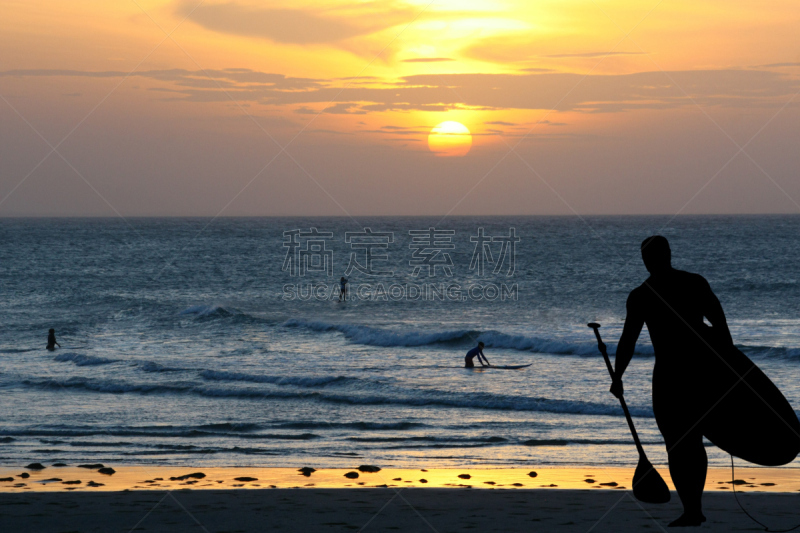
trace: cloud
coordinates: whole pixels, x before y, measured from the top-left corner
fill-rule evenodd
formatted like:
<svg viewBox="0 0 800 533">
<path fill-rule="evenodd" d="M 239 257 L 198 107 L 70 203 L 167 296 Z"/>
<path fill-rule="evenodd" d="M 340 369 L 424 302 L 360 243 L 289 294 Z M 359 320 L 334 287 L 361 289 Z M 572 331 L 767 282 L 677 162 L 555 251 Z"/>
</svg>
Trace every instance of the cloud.
<svg viewBox="0 0 800 533">
<path fill-rule="evenodd" d="M 88 71 L 57 69 L 21 69 L 5 71 L 0 71 L 0 77 L 66 77 L 111 78 L 137 77 L 168 82 L 173 82 L 180 87 L 193 87 L 215 89 L 221 87 L 240 87 L 244 84 L 255 84 L 283 90 L 289 90 L 308 89 L 318 87 L 327 80 L 288 77 L 280 74 L 269 73 L 237 68 L 238 69 L 206 70 L 198 70 L 194 71 L 179 69 L 136 71 L 132 73 L 121 71 Z"/>
<path fill-rule="evenodd" d="M 360 109 L 356 103 L 338 103 L 323 110 L 323 113 L 334 114 L 366 114 L 367 112 L 362 109 Z"/>
<path fill-rule="evenodd" d="M 402 60 L 402 62 L 411 63 L 423 63 L 438 62 L 442 62 L 455 61 L 451 58 L 439 57 L 434 58 L 414 58 Z"/>
<path fill-rule="evenodd" d="M 488 121 L 483 123 L 486 125 L 494 125 L 511 126 L 515 126 L 518 124 L 509 122 L 501 121 Z"/>
<path fill-rule="evenodd" d="M 209 79 L 204 72 L 174 69 L 136 72 L 132 75 L 158 82 L 149 88 L 192 102 L 223 102 L 232 97 L 237 101 L 289 107 L 299 113 L 316 113 L 314 103 L 327 106 L 326 112 L 337 114 L 396 111 L 426 111 L 439 112 L 456 109 L 548 109 L 589 113 L 609 113 L 641 109 L 671 109 L 692 105 L 744 108 L 751 107 L 772 107 L 800 89 L 800 81 L 777 71 L 744 69 L 702 70 L 659 72 L 654 71 L 620 75 L 602 74 L 587 75 L 557 72 L 532 74 L 422 74 L 365 86 L 348 86 L 337 80 L 293 78 L 278 74 L 241 69 L 208 70 Z M 14 70 L 0 72 L 0 77 L 19 76 L 76 76 L 102 78 L 127 76 L 128 72 L 114 71 L 93 72 L 68 70 Z"/>
<path fill-rule="evenodd" d="M 518 69 L 523 72 L 539 73 L 548 72 L 553 72 L 556 70 L 548 68 L 532 67 L 527 67 L 529 68 L 526 68 Z"/>
<path fill-rule="evenodd" d="M 789 62 L 787 63 L 772 63 L 774 64 L 760 65 L 763 67 L 773 68 L 784 67 L 800 67 L 800 62 Z"/>
<path fill-rule="evenodd" d="M 193 22 L 209 30 L 226 34 L 265 39 L 278 43 L 304 45 L 335 43 L 351 38 L 370 34 L 393 26 L 412 17 L 412 12 L 407 8 L 395 6 L 393 2 L 388 3 L 369 2 L 345 9 L 316 9 L 312 10 L 247 6 L 234 2 L 215 4 L 204 3 L 198 7 L 195 0 L 186 0 L 178 3 L 175 12 L 181 18 L 187 16 Z"/>
<path fill-rule="evenodd" d="M 556 58 L 591 58 L 611 56 L 645 55 L 645 52 L 626 52 L 622 51 L 616 52 L 595 52 L 573 53 L 543 55 L 539 57 Z"/>
</svg>

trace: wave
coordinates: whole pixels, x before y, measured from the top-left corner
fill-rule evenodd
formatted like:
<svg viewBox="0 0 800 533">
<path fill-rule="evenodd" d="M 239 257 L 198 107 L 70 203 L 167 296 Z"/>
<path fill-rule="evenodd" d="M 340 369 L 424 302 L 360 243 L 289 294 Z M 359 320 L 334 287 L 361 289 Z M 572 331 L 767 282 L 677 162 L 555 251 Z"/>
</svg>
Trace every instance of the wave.
<svg viewBox="0 0 800 533">
<path fill-rule="evenodd" d="M 510 349 L 540 353 L 564 355 L 600 355 L 596 342 L 592 341 L 582 342 L 574 342 L 563 340 L 520 335 L 512 335 L 495 331 L 488 331 L 479 335 L 477 340 L 484 342 L 487 347 Z M 637 344 L 635 353 L 639 355 L 654 355 L 653 346 L 646 344 Z M 608 343 L 607 347 L 609 355 L 615 355 L 617 347 L 616 343 Z"/>
<path fill-rule="evenodd" d="M 186 369 L 175 367 L 168 367 L 152 361 L 146 361 L 148 362 L 139 363 L 138 366 L 139 369 L 145 372 L 151 372 L 155 373 L 166 372 L 175 372 L 187 370 Z"/>
<path fill-rule="evenodd" d="M 789 360 L 800 360 L 800 348 L 773 347 L 769 346 L 759 346 L 737 345 L 737 346 L 742 352 L 751 357 L 758 358 L 773 358 Z"/>
<path fill-rule="evenodd" d="M 322 387 L 333 384 L 339 384 L 356 379 L 343 376 L 309 377 L 289 376 L 252 375 L 248 374 L 223 371 L 204 370 L 199 373 L 204 379 L 216 381 L 237 381 L 257 383 L 266 383 L 280 385 L 292 385 L 306 387 Z"/>
<path fill-rule="evenodd" d="M 5 429 L 3 439 L 12 439 L 4 442 L 11 442 L 16 437 L 33 437 L 45 444 L 67 444 L 64 438 L 75 437 L 83 438 L 90 437 L 116 437 L 175 438 L 229 437 L 250 439 L 283 440 L 307 440 L 319 438 L 317 434 L 309 432 L 297 433 L 256 433 L 252 431 L 265 428 L 253 424 L 211 424 L 196 426 L 172 426 L 110 427 L 103 429 L 93 426 L 55 426 L 50 428 L 38 426 L 25 428 Z M 189 445 L 160 445 L 137 442 L 128 444 L 139 446 L 156 446 L 160 447 L 193 446 Z M 97 443 L 83 443 L 87 446 L 113 446 L 105 440 Z M 74 446 L 74 441 L 69 444 Z"/>
<path fill-rule="evenodd" d="M 62 362 L 72 362 L 77 366 L 90 366 L 103 365 L 118 362 L 118 360 L 88 355 L 72 352 L 58 354 L 54 359 L 55 361 Z"/>
<path fill-rule="evenodd" d="M 180 314 L 183 315 L 190 315 L 199 318 L 206 318 L 229 317 L 243 313 L 237 309 L 220 305 L 194 305 L 183 310 Z"/>
<path fill-rule="evenodd" d="M 213 304 L 211 305 L 195 305 L 187 308 L 180 312 L 180 316 L 189 316 L 199 321 L 203 321 L 221 319 L 231 319 L 237 322 L 274 323 L 272 320 L 247 313 L 243 311 L 231 306 Z"/>
<path fill-rule="evenodd" d="M 191 394 L 208 397 L 289 400 L 295 399 L 354 405 L 384 405 L 435 406 L 476 409 L 543 412 L 566 414 L 589 415 L 622 416 L 618 405 L 579 401 L 479 393 L 467 395 L 440 391 L 398 390 L 394 393 L 379 394 L 353 391 L 341 392 L 322 390 L 266 390 L 254 388 L 223 388 L 199 387 L 191 384 L 181 385 L 138 384 L 122 382 L 96 380 L 82 377 L 62 380 L 48 378 L 35 380 L 23 380 L 23 384 L 33 387 L 51 389 L 62 389 L 73 388 L 105 393 L 130 393 Z M 630 410 L 634 416 L 653 417 L 652 409 L 646 408 L 634 408 Z"/>
<path fill-rule="evenodd" d="M 35 349 L 0 349 L 0 353 L 5 354 L 11 354 L 24 353 L 32 351 L 35 351 Z"/>
<path fill-rule="evenodd" d="M 357 344 L 385 347 L 411 347 L 447 343 L 468 343 L 472 344 L 482 341 L 487 347 L 563 355 L 600 355 L 595 341 L 580 342 L 521 335 L 513 335 L 492 330 L 485 331 L 471 330 L 448 330 L 436 332 L 396 331 L 360 325 L 335 323 L 297 319 L 289 319 L 281 325 L 288 328 L 301 328 L 319 332 L 340 332 L 350 341 Z M 637 344 L 636 353 L 640 355 L 654 355 L 653 346 L 646 344 Z M 610 354 L 616 354 L 616 344 L 611 343 L 606 345 Z"/>
<path fill-rule="evenodd" d="M 403 332 L 397 332 L 368 326 L 303 320 L 299 319 L 290 319 L 283 323 L 283 327 L 309 329 L 313 331 L 325 332 L 334 331 L 343 333 L 352 343 L 384 347 L 405 346 L 419 346 L 440 343 L 447 343 L 470 340 L 476 332 L 465 330 L 459 330 L 427 333 L 415 331 Z"/>
<path fill-rule="evenodd" d="M 414 422 L 399 422 L 391 423 L 369 422 L 353 422 L 345 423 L 341 422 L 313 421 L 292 421 L 292 422 L 271 423 L 269 427 L 291 429 L 353 429 L 365 431 L 398 431 L 407 430 L 425 427 L 426 424 Z"/>
</svg>

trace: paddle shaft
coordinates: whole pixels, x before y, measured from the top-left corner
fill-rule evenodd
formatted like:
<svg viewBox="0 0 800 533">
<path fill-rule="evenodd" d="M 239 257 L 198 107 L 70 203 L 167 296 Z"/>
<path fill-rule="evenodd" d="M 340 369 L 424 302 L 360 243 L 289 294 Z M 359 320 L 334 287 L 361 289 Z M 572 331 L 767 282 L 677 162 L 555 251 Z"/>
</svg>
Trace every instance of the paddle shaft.
<svg viewBox="0 0 800 533">
<path fill-rule="evenodd" d="M 646 456 L 636 431 L 630 414 L 623 396 L 621 395 L 619 399 L 622 408 L 624 412 L 625 416 L 636 446 L 640 456 Z M 598 342 L 598 347 L 604 359 L 606 366 L 613 381 L 615 377 L 615 373 L 611 363 L 605 345 L 602 341 L 598 328 L 592 327 Z"/>
</svg>

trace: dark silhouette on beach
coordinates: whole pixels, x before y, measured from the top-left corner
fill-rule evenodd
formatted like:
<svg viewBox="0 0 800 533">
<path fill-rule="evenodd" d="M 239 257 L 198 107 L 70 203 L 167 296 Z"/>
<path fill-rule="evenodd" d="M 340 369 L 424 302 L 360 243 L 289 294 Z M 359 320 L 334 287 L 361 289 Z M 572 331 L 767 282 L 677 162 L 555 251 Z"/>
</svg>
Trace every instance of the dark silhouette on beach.
<svg viewBox="0 0 800 533">
<path fill-rule="evenodd" d="M 483 353 L 484 343 L 480 341 L 477 346 L 467 352 L 465 359 L 465 368 L 473 368 L 475 367 L 473 359 L 477 357 L 479 363 L 483 366 L 490 366 L 490 364 Z"/>
<path fill-rule="evenodd" d="M 347 296 L 346 297 L 347 292 L 347 285 L 348 281 L 343 275 L 340 279 L 340 290 L 339 301 L 345 300 L 346 302 Z"/>
<path fill-rule="evenodd" d="M 667 448 L 670 473 L 685 512 L 669 526 L 697 526 L 706 520 L 702 512 L 702 497 L 707 469 L 707 458 L 703 442 L 703 436 L 728 453 L 759 465 L 776 466 L 791 462 L 800 451 L 800 423 L 788 402 L 762 371 L 734 346 L 722 307 L 707 281 L 702 276 L 672 268 L 670 247 L 666 238 L 654 235 L 641 243 L 642 258 L 650 276 L 642 285 L 632 291 L 627 301 L 627 316 L 617 350 L 611 392 L 619 398 L 623 393 L 622 376 L 632 357 L 636 342 L 644 324 L 648 327 L 655 353 L 652 391 L 653 411 Z"/>
<path fill-rule="evenodd" d="M 51 351 L 55 350 L 55 349 L 56 344 L 60 349 L 60 344 L 58 344 L 57 340 L 56 342 L 55 331 L 52 327 L 49 331 L 46 349 Z"/>
</svg>

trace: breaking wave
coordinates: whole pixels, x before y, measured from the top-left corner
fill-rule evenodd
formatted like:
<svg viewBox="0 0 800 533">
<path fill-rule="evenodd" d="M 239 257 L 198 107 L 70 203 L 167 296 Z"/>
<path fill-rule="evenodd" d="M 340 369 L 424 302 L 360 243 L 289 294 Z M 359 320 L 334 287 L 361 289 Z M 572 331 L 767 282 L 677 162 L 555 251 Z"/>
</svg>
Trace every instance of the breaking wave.
<svg viewBox="0 0 800 533">
<path fill-rule="evenodd" d="M 104 357 L 93 356 L 71 352 L 58 354 L 54 359 L 55 361 L 62 362 L 72 362 L 77 366 L 90 366 L 103 365 L 118 362 L 118 360 L 103 358 Z"/>
<path fill-rule="evenodd" d="M 385 347 L 411 347 L 444 343 L 475 343 L 482 340 L 487 347 L 509 349 L 539 353 L 566 355 L 600 355 L 595 341 L 577 342 L 532 336 L 513 335 L 492 330 L 485 331 L 469 330 L 448 330 L 435 332 L 405 331 L 397 331 L 352 324 L 345 324 L 297 319 L 290 319 L 283 323 L 284 328 L 301 328 L 319 332 L 340 332 L 350 341 L 357 344 Z M 636 353 L 642 355 L 650 355 L 654 353 L 651 344 L 637 344 Z M 616 354 L 616 344 L 608 344 L 609 354 Z"/>
</svg>

